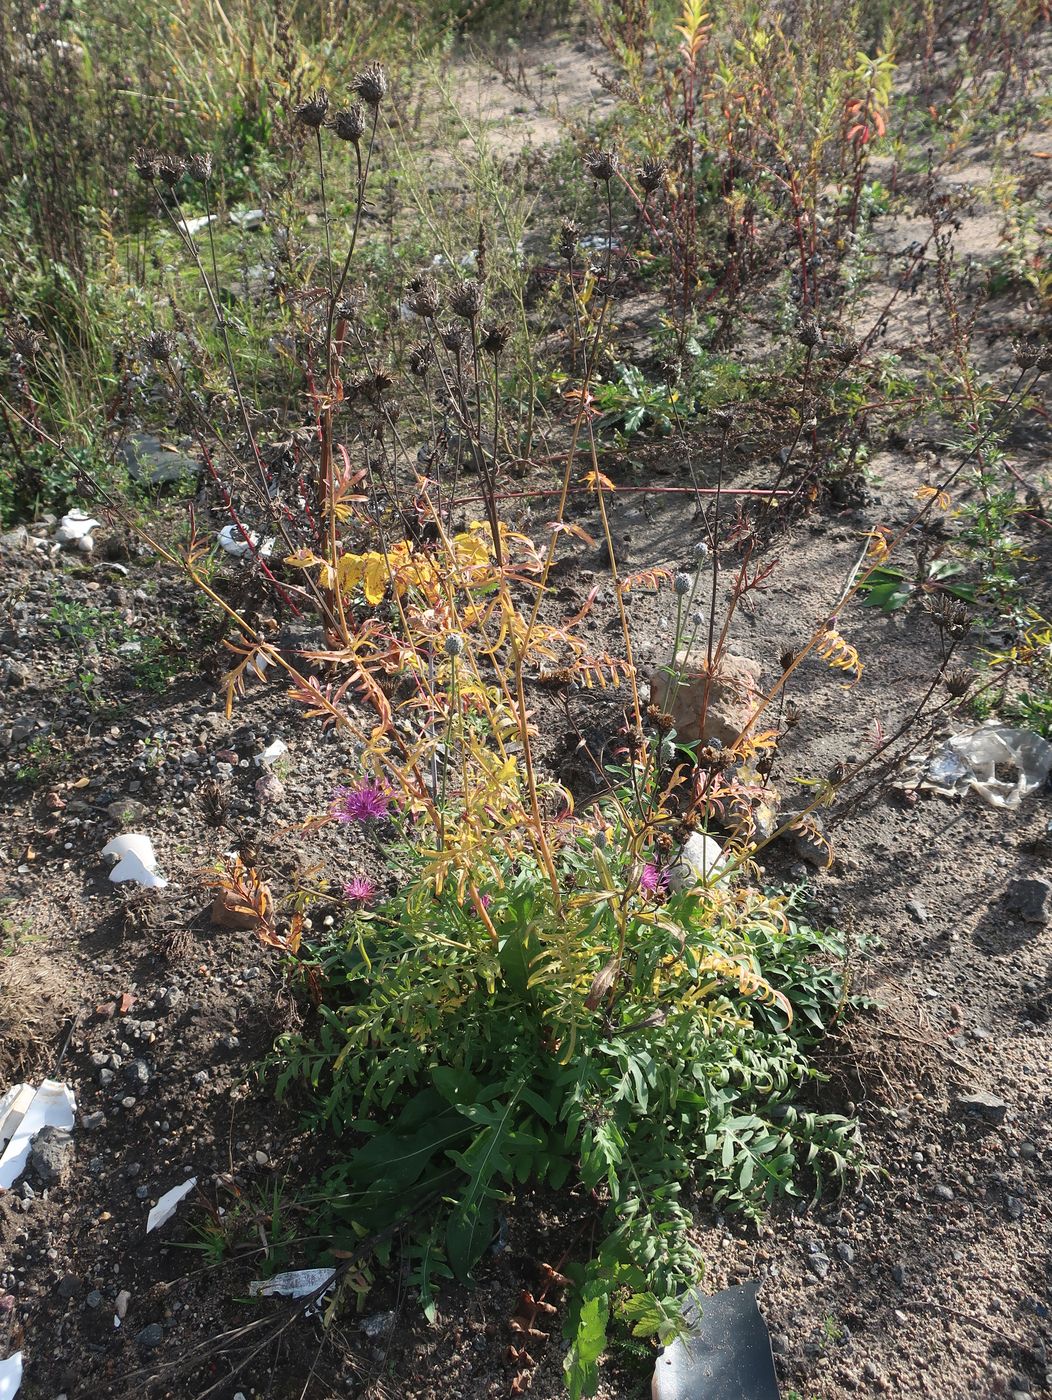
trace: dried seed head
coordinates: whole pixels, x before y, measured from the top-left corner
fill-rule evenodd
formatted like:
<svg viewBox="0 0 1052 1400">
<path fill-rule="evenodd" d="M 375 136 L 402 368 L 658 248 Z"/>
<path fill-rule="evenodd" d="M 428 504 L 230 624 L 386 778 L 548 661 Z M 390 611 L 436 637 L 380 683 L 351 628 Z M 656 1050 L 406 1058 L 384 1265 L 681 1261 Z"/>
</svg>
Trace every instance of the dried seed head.
<svg viewBox="0 0 1052 1400">
<path fill-rule="evenodd" d="M 798 725 L 801 717 L 801 713 L 796 703 L 792 701 L 787 701 L 784 712 L 784 722 L 787 729 L 792 729 Z"/>
<path fill-rule="evenodd" d="M 822 342 L 821 331 L 817 322 L 813 317 L 805 317 L 800 320 L 797 335 L 798 342 L 806 347 L 813 348 Z"/>
<path fill-rule="evenodd" d="M 410 373 L 416 377 L 421 378 L 425 376 L 433 358 L 433 352 L 431 344 L 425 341 L 420 341 L 413 345 L 408 352 L 407 362 Z"/>
<path fill-rule="evenodd" d="M 465 649 L 465 645 L 462 637 L 455 633 L 450 633 L 445 639 L 443 645 L 443 649 L 446 655 L 451 658 L 456 658 L 462 655 Z"/>
<path fill-rule="evenodd" d="M 484 325 L 480 344 L 483 351 L 496 358 L 503 353 L 510 337 L 510 328 L 504 323 Z"/>
<path fill-rule="evenodd" d="M 675 574 L 673 582 L 673 589 L 676 596 L 682 597 L 687 595 L 692 591 L 694 584 L 694 580 L 691 574 L 684 572 L 679 572 Z"/>
<path fill-rule="evenodd" d="M 780 654 L 780 663 L 783 674 L 790 670 L 796 660 L 797 653 L 791 647 L 785 647 Z"/>
<path fill-rule="evenodd" d="M 971 618 L 964 604 L 948 595 L 928 596 L 924 601 L 924 605 L 940 630 L 956 638 L 963 637 L 970 630 Z"/>
<path fill-rule="evenodd" d="M 441 308 L 442 301 L 438 285 L 430 275 L 422 274 L 412 279 L 409 284 L 407 303 L 411 311 L 425 320 L 432 320 L 436 318 Z"/>
<path fill-rule="evenodd" d="M 576 223 L 570 219 L 564 219 L 561 226 L 559 241 L 559 253 L 562 258 L 568 261 L 572 261 L 576 254 L 580 231 Z"/>
<path fill-rule="evenodd" d="M 702 563 L 710 554 L 710 546 L 706 541 L 702 540 L 695 543 L 692 550 L 695 561 Z"/>
<path fill-rule="evenodd" d="M 1016 365 L 1024 371 L 1033 367 L 1039 362 L 1041 354 L 1041 346 L 1037 341 L 1030 339 L 1019 339 L 1014 342 L 1013 349 L 1013 355 Z"/>
<path fill-rule="evenodd" d="M 833 352 L 836 359 L 845 365 L 850 363 L 860 354 L 861 346 L 852 336 L 845 336 L 840 339 Z"/>
<path fill-rule="evenodd" d="M 969 669 L 963 668 L 948 673 L 943 677 L 944 684 L 951 697 L 961 698 L 968 692 L 974 680 L 974 673 Z"/>
<path fill-rule="evenodd" d="M 453 323 L 448 323 L 440 329 L 439 334 L 443 345 L 447 350 L 459 354 L 465 344 L 466 334 L 463 328 Z"/>
<path fill-rule="evenodd" d="M 586 173 L 599 182 L 608 183 L 617 173 L 619 166 L 619 160 L 617 154 L 612 150 L 595 147 L 586 153 L 583 158 L 583 163 Z"/>
<path fill-rule="evenodd" d="M 32 360 L 44 344 L 42 335 L 32 327 L 28 319 L 23 313 L 19 313 L 6 325 L 5 332 L 8 343 L 13 353 L 21 358 Z"/>
<path fill-rule="evenodd" d="M 326 90 L 321 88 L 295 107 L 293 115 L 295 120 L 301 124 L 311 129 L 318 130 L 325 122 L 329 107 L 329 98 Z"/>
<path fill-rule="evenodd" d="M 480 283 L 474 279 L 468 279 L 459 285 L 453 293 L 450 299 L 450 307 L 454 314 L 468 321 L 474 321 L 481 310 L 483 297 Z"/>
<path fill-rule="evenodd" d="M 158 161 L 156 155 L 140 146 L 133 159 L 133 166 L 140 178 L 147 183 L 151 183 L 157 178 L 158 170 Z"/>
<path fill-rule="evenodd" d="M 387 92 L 388 84 L 385 70 L 380 63 L 374 62 L 366 67 L 352 82 L 351 87 L 365 104 L 374 109 L 379 107 Z"/>
<path fill-rule="evenodd" d="M 185 161 L 180 157 L 169 155 L 163 155 L 156 158 L 156 177 L 170 189 L 178 183 L 185 171 L 186 167 Z"/>
<path fill-rule="evenodd" d="M 191 178 L 204 182 L 210 179 L 213 171 L 213 162 L 211 154 L 206 152 L 199 152 L 191 156 L 188 167 Z"/>
<path fill-rule="evenodd" d="M 667 174 L 667 163 L 653 158 L 647 158 L 637 170 L 636 175 L 641 186 L 647 194 L 652 193 L 662 185 Z"/>
<path fill-rule="evenodd" d="M 154 330 L 147 338 L 144 345 L 145 352 L 152 360 L 165 363 L 170 360 L 175 344 L 174 339 L 169 332 L 161 330 Z"/>
<path fill-rule="evenodd" d="M 365 131 L 365 122 L 363 108 L 361 103 L 355 103 L 352 107 L 337 110 L 329 123 L 331 129 L 338 139 L 358 144 Z"/>
</svg>

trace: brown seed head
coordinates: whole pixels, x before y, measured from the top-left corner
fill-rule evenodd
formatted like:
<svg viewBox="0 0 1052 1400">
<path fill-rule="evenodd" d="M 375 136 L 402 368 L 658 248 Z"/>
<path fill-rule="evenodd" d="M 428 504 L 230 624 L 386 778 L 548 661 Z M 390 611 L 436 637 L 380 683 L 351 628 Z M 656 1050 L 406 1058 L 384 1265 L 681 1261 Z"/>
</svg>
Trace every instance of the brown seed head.
<svg viewBox="0 0 1052 1400">
<path fill-rule="evenodd" d="M 431 344 L 425 341 L 420 341 L 413 345 L 408 352 L 407 362 L 410 373 L 419 378 L 424 378 L 433 359 L 433 352 Z"/>
<path fill-rule="evenodd" d="M 798 341 L 806 347 L 812 348 L 822 343 L 822 335 L 817 321 L 812 317 L 803 317 L 800 322 L 797 334 Z"/>
<path fill-rule="evenodd" d="M 172 190 L 185 172 L 186 162 L 180 157 L 169 155 L 163 155 L 156 158 L 156 178 Z"/>
<path fill-rule="evenodd" d="M 190 159 L 188 167 L 191 177 L 202 182 L 209 180 L 213 170 L 213 162 L 211 154 L 206 152 L 197 152 Z"/>
<path fill-rule="evenodd" d="M 495 358 L 502 354 L 508 342 L 510 335 L 510 329 L 506 323 L 495 323 L 484 326 L 480 343 L 483 351 Z"/>
<path fill-rule="evenodd" d="M 147 183 L 151 183 L 157 178 L 158 164 L 156 155 L 140 146 L 133 159 L 133 166 L 140 178 Z"/>
<path fill-rule="evenodd" d="M 357 93 L 362 102 L 372 108 L 378 108 L 387 93 L 388 85 L 385 69 L 379 62 L 373 62 L 357 75 L 351 85 L 352 90 Z"/>
<path fill-rule="evenodd" d="M 42 335 L 36 331 L 23 313 L 18 313 L 7 325 L 5 329 L 6 338 L 13 353 L 25 359 L 33 359 L 44 343 Z"/>
<path fill-rule="evenodd" d="M 474 321 L 480 312 L 482 305 L 482 289 L 480 283 L 474 279 L 468 279 L 459 285 L 453 293 L 450 299 L 450 307 L 454 314 L 468 321 Z"/>
<path fill-rule="evenodd" d="M 296 121 L 311 129 L 318 130 L 325 122 L 329 107 L 329 98 L 326 90 L 322 88 L 312 94 L 305 100 L 296 106 L 293 114 Z"/>
<path fill-rule="evenodd" d="M 409 284 L 407 303 L 410 309 L 424 320 L 432 320 L 436 318 L 441 308 L 442 300 L 439 288 L 434 278 L 426 273 L 413 278 Z"/>
<path fill-rule="evenodd" d="M 569 262 L 573 260 L 576 254 L 580 231 L 576 223 L 570 219 L 564 219 L 561 226 L 559 241 L 559 253 L 562 258 Z"/>
<path fill-rule="evenodd" d="M 636 174 L 639 183 L 646 193 L 652 193 L 662 185 L 667 174 L 667 163 L 653 158 L 647 158 L 637 170 Z"/>
<path fill-rule="evenodd" d="M 791 668 L 796 659 L 797 654 L 791 647 L 787 647 L 782 650 L 780 657 L 780 662 L 783 674 Z"/>
<path fill-rule="evenodd" d="M 458 353 L 463 349 L 466 337 L 464 329 L 454 323 L 448 323 L 440 329 L 439 334 L 444 347 L 451 352 Z"/>
<path fill-rule="evenodd" d="M 944 685 L 952 698 L 961 698 L 968 692 L 974 680 L 974 673 L 969 669 L 964 668 L 947 673 L 943 678 Z"/>
<path fill-rule="evenodd" d="M 350 142 L 357 146 L 365 130 L 364 110 L 361 103 L 355 103 L 353 107 L 337 110 L 329 123 L 330 127 L 338 139 Z"/>
<path fill-rule="evenodd" d="M 169 361 L 175 346 L 174 339 L 169 332 L 162 330 L 154 330 L 147 338 L 144 345 L 145 352 L 152 360 L 164 363 Z"/>
<path fill-rule="evenodd" d="M 613 150 L 596 147 L 586 153 L 583 158 L 583 163 L 586 173 L 599 182 L 608 183 L 617 173 L 619 166 L 619 158 Z"/>
<path fill-rule="evenodd" d="M 1041 354 L 1041 345 L 1033 339 L 1019 339 L 1014 342 L 1013 349 L 1013 355 L 1016 365 L 1023 370 L 1031 369 L 1037 364 Z"/>
</svg>

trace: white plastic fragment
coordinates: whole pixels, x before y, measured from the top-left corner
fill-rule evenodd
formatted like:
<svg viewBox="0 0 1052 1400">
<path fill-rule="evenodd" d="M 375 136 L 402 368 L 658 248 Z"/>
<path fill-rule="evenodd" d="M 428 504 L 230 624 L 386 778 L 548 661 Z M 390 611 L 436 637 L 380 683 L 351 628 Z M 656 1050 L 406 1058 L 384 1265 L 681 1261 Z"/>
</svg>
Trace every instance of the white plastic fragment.
<svg viewBox="0 0 1052 1400">
<path fill-rule="evenodd" d="M 714 883 L 727 863 L 727 858 L 720 844 L 713 838 L 701 832 L 694 832 L 687 838 L 680 850 L 678 860 L 669 867 L 669 880 L 671 888 L 677 892 Z"/>
<path fill-rule="evenodd" d="M 249 1285 L 249 1296 L 269 1296 L 278 1295 L 296 1298 L 310 1295 L 323 1286 L 331 1283 L 335 1276 L 336 1268 L 318 1268 L 291 1271 L 276 1275 L 269 1279 L 252 1281 Z"/>
<path fill-rule="evenodd" d="M 268 558 L 272 554 L 275 542 L 274 538 L 269 538 L 260 543 L 260 536 L 254 531 L 243 532 L 237 525 L 231 524 L 224 527 L 218 534 L 217 541 L 220 547 L 227 553 L 235 557 L 243 557 L 255 550 L 262 558 Z"/>
<path fill-rule="evenodd" d="M 1052 744 L 1031 731 L 990 722 L 976 729 L 952 736 L 929 757 L 921 783 L 923 787 L 948 796 L 974 791 L 989 805 L 996 808 L 1013 809 L 1045 782 L 1052 771 Z M 1015 769 L 1013 781 L 998 776 L 998 766 Z"/>
<path fill-rule="evenodd" d="M 21 1384 L 23 1367 L 22 1362 L 22 1352 L 17 1352 L 5 1360 L 0 1360 L 0 1400 L 13 1400 Z"/>
<path fill-rule="evenodd" d="M 279 738 L 271 742 L 256 758 L 256 764 L 269 768 L 288 753 L 288 746 Z"/>
<path fill-rule="evenodd" d="M 110 881 L 119 883 L 130 880 L 148 888 L 165 888 L 169 881 L 158 872 L 156 855 L 150 838 L 142 833 L 127 833 L 114 838 L 103 848 L 102 854 L 119 858 L 109 876 Z"/>
<path fill-rule="evenodd" d="M 16 1131 L 31 1103 L 35 1092 L 31 1084 L 23 1083 L 12 1086 L 0 1098 L 0 1151 L 4 1148 Z"/>
<path fill-rule="evenodd" d="M 9 1189 L 25 1168 L 33 1139 L 46 1126 L 72 1130 L 75 1121 L 76 1103 L 73 1091 L 64 1083 L 46 1079 L 40 1084 L 0 1157 L 0 1188 Z"/>
<path fill-rule="evenodd" d="M 229 215 L 230 221 L 244 231 L 250 231 L 259 227 L 263 224 L 265 216 L 263 209 L 248 209 L 244 210 L 232 210 Z"/>
<path fill-rule="evenodd" d="M 74 509 L 63 516 L 59 523 L 54 538 L 59 545 L 70 545 L 81 548 L 81 540 L 90 539 L 94 529 L 98 528 L 101 523 L 82 510 Z M 87 549 L 93 548 L 93 542 Z"/>
<path fill-rule="evenodd" d="M 180 1202 L 196 1187 L 197 1178 L 194 1176 L 165 1193 L 150 1210 L 147 1220 L 146 1233 L 148 1234 L 163 1225 L 171 1218 Z"/>
<path fill-rule="evenodd" d="M 185 220 L 181 223 L 183 228 L 188 235 L 193 236 L 206 229 L 216 219 L 217 215 L 204 215 Z"/>
</svg>

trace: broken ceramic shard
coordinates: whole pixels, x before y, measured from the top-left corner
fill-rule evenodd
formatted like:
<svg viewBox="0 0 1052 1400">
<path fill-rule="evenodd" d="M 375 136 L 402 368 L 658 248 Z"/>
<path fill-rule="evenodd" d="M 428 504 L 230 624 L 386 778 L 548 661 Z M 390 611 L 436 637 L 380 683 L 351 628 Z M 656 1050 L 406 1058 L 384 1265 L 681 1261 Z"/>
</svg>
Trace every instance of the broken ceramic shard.
<svg viewBox="0 0 1052 1400">
<path fill-rule="evenodd" d="M 17 1122 L 0 1158 L 0 1188 L 9 1189 L 26 1167 L 33 1141 L 44 1128 L 72 1129 L 75 1120 L 76 1104 L 73 1091 L 64 1083 L 44 1079 Z M 7 1118 L 15 1111 L 14 1104 L 24 1102 L 23 1086 L 18 1086 L 19 1092 L 9 1103 L 7 1094 L 4 1098 Z M 6 1122 L 0 1125 L 6 1131 Z"/>
<path fill-rule="evenodd" d="M 17 1352 L 6 1359 L 0 1359 L 0 1400 L 13 1400 L 20 1387 L 23 1369 L 21 1352 Z"/>
<path fill-rule="evenodd" d="M 780 1400 L 768 1328 L 757 1304 L 758 1280 L 751 1280 L 708 1297 L 695 1290 L 682 1307 L 688 1331 L 668 1345 L 658 1357 L 652 1383 L 652 1400 Z"/>
<path fill-rule="evenodd" d="M 146 1230 L 147 1234 L 158 1228 L 167 1222 L 174 1213 L 178 1205 L 196 1185 L 197 1179 L 194 1175 L 181 1184 L 171 1189 L 161 1197 L 150 1211 L 148 1216 Z"/>
<path fill-rule="evenodd" d="M 272 554 L 275 541 L 271 537 L 260 543 L 260 536 L 255 531 L 244 531 L 236 525 L 231 524 L 223 528 L 219 533 L 217 538 L 219 546 L 227 553 L 234 557 L 243 557 L 253 552 L 264 558 L 268 558 Z"/>
<path fill-rule="evenodd" d="M 256 757 L 256 764 L 268 768 L 272 767 L 277 761 L 287 755 L 289 747 L 280 739 L 275 739 Z"/>
<path fill-rule="evenodd" d="M 141 833 L 128 833 L 112 839 L 103 849 L 102 854 L 119 858 L 109 876 L 110 882 L 134 881 L 145 888 L 165 888 L 169 881 L 158 872 L 156 857 L 150 838 Z"/>
<path fill-rule="evenodd" d="M 920 782 L 922 787 L 947 796 L 975 791 L 989 806 L 1012 810 L 1047 780 L 1052 768 L 1052 744 L 1033 732 L 992 722 L 949 738 L 927 758 Z M 1003 776 L 1005 768 L 1015 771 L 1011 780 Z"/>
<path fill-rule="evenodd" d="M 61 545 L 80 547 L 82 541 L 91 539 L 92 531 L 100 526 L 100 522 L 79 509 L 74 509 L 62 517 L 54 537 L 56 542 Z"/>
</svg>

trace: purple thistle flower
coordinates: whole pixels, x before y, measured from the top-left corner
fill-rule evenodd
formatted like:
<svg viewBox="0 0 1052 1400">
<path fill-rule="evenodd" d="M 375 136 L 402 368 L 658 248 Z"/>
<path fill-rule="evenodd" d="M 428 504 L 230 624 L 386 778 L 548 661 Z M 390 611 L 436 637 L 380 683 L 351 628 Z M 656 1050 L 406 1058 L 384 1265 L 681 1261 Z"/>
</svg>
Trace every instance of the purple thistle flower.
<svg viewBox="0 0 1052 1400">
<path fill-rule="evenodd" d="M 653 861 L 649 861 L 644 866 L 640 876 L 639 886 L 642 893 L 651 897 L 662 896 L 667 893 L 669 885 L 669 876 L 667 871 L 662 869 Z"/>
<path fill-rule="evenodd" d="M 345 823 L 384 819 L 388 814 L 391 799 L 389 791 L 374 781 L 367 781 L 353 786 L 337 789 L 333 815 L 340 821 Z"/>
<path fill-rule="evenodd" d="M 365 907 L 373 902 L 377 887 L 374 881 L 365 875 L 356 875 L 345 885 L 343 890 L 344 898 L 352 903 Z"/>
</svg>

